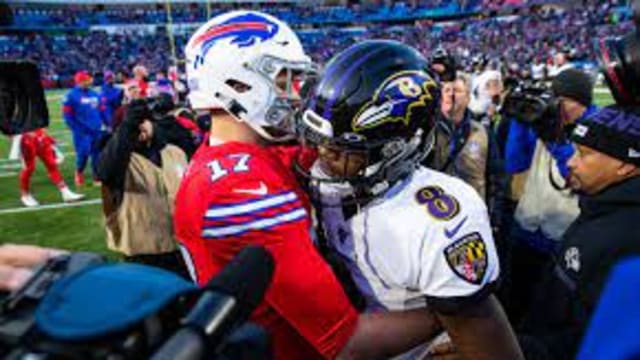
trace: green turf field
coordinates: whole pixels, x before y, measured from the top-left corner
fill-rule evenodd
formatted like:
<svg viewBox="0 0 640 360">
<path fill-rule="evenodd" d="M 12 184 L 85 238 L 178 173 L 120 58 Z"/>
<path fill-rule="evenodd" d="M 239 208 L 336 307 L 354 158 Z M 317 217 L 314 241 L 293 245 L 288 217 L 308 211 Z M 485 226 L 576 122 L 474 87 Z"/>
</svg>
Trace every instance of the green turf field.
<svg viewBox="0 0 640 360">
<path fill-rule="evenodd" d="M 9 142 L 7 137 L 0 136 L 0 243 L 9 242 L 50 246 L 73 250 L 106 252 L 100 204 L 96 203 L 72 207 L 46 208 L 18 212 L 22 207 L 20 202 L 17 176 L 20 169 L 20 162 L 8 161 Z M 48 130 L 58 141 L 60 147 L 65 155 L 65 161 L 61 166 L 61 170 L 69 186 L 76 191 L 87 195 L 87 199 L 100 199 L 100 190 L 90 185 L 75 189 L 73 184 L 74 156 L 70 133 L 61 118 L 60 102 L 65 91 L 53 91 L 46 93 L 52 122 Z M 55 186 L 50 183 L 43 166 L 39 161 L 32 179 L 32 192 L 41 205 L 61 204 L 61 199 Z M 613 102 L 608 92 L 600 90 L 595 93 L 596 104 L 605 105 Z M 88 168 L 85 173 L 85 178 L 90 179 L 90 173 Z"/>
</svg>

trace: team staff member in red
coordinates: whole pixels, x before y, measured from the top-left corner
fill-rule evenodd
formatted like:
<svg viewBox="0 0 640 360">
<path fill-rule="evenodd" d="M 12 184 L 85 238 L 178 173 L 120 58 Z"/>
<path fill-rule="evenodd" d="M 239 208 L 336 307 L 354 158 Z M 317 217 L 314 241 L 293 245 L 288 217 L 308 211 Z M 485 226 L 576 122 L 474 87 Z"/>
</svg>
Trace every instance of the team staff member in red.
<svg viewBox="0 0 640 360">
<path fill-rule="evenodd" d="M 42 128 L 22 134 L 20 141 L 20 147 L 23 160 L 23 167 L 19 175 L 21 195 L 21 202 L 27 207 L 34 207 L 40 204 L 33 196 L 30 191 L 30 180 L 36 165 L 36 158 L 39 157 L 45 166 L 50 180 L 59 190 L 64 202 L 76 201 L 82 199 L 84 195 L 75 193 L 68 188 L 64 180 L 56 162 L 56 156 L 54 148 L 55 140 Z"/>
<path fill-rule="evenodd" d="M 358 316 L 329 267 L 316 250 L 311 240 L 308 201 L 297 182 L 291 166 L 291 149 L 267 144 L 290 137 L 286 131 L 299 97 L 293 85 L 298 75 L 308 72 L 311 63 L 294 32 L 284 22 L 259 12 L 235 11 L 213 18 L 199 29 L 188 42 L 186 52 L 191 106 L 197 110 L 209 110 L 211 114 L 210 136 L 194 155 L 177 195 L 175 217 L 175 229 L 192 274 L 199 284 L 204 284 L 226 264 L 240 249 L 249 244 L 260 244 L 267 248 L 275 258 L 276 266 L 274 277 L 263 303 L 253 314 L 253 320 L 265 327 L 273 340 L 276 359 L 360 358 L 364 359 L 387 358 L 419 344 L 431 335 L 424 330 L 431 328 L 432 316 L 424 310 Z"/>
</svg>

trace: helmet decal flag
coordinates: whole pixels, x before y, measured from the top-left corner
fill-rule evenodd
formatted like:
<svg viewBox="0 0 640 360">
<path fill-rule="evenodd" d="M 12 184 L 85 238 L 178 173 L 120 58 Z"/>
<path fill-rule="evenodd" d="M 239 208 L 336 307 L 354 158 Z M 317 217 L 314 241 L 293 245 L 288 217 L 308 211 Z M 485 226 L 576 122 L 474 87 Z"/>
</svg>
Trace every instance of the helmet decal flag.
<svg viewBox="0 0 640 360">
<path fill-rule="evenodd" d="M 242 15 L 233 17 L 221 23 L 214 25 L 194 40 L 192 46 L 202 45 L 201 57 L 204 57 L 211 47 L 219 41 L 226 39 L 231 39 L 230 43 L 239 47 L 239 48 L 252 46 L 258 41 L 263 42 L 272 38 L 276 35 L 279 29 L 278 24 L 258 14 L 252 13 Z"/>
<path fill-rule="evenodd" d="M 427 101 L 433 100 L 432 89 L 437 89 L 437 85 L 433 79 L 426 73 L 419 71 L 402 71 L 391 76 L 384 81 L 376 91 L 371 101 L 365 104 L 352 120 L 352 127 L 355 132 L 375 127 L 385 123 L 398 122 L 402 121 L 405 125 L 409 125 L 411 114 L 414 108 L 427 105 Z"/>
</svg>

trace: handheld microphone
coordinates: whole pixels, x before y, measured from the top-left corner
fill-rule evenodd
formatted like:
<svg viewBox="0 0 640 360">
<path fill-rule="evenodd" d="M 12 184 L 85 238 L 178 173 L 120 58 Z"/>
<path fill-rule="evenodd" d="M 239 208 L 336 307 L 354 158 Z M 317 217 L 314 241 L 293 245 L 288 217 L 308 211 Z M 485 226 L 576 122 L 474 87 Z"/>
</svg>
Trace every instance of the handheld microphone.
<svg viewBox="0 0 640 360">
<path fill-rule="evenodd" d="M 217 353 L 233 330 L 248 320 L 249 316 L 260 303 L 270 283 L 274 269 L 274 261 L 272 256 L 265 248 L 258 246 L 250 246 L 245 248 L 204 287 L 204 292 L 194 307 L 183 320 L 183 327 L 172 336 L 153 356 L 152 360 L 187 359 L 199 359 L 210 350 Z"/>
</svg>

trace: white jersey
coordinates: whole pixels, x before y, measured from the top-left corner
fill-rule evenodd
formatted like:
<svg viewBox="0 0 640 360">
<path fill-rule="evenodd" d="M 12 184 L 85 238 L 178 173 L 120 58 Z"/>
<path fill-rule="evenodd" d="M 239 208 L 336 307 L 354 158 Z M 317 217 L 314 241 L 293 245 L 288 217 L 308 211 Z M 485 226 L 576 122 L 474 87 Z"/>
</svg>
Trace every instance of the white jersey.
<svg viewBox="0 0 640 360">
<path fill-rule="evenodd" d="M 457 178 L 426 168 L 420 168 L 403 184 L 399 184 L 388 192 L 385 198 L 376 199 L 360 209 L 355 215 L 345 221 L 342 207 L 325 207 L 322 211 L 325 232 L 329 243 L 344 259 L 359 290 L 366 297 L 368 310 L 400 310 L 434 305 L 476 295 L 497 279 L 499 274 L 499 265 L 486 207 L 474 189 Z"/>
<path fill-rule="evenodd" d="M 536 80 L 543 80 L 545 76 L 545 70 L 546 66 L 543 62 L 538 64 L 533 64 L 531 67 L 531 74 L 533 79 Z"/>
<path fill-rule="evenodd" d="M 549 71 L 549 75 L 550 77 L 554 77 L 556 76 L 565 70 L 575 67 L 570 63 L 566 63 L 561 66 L 552 66 Z"/>
</svg>

